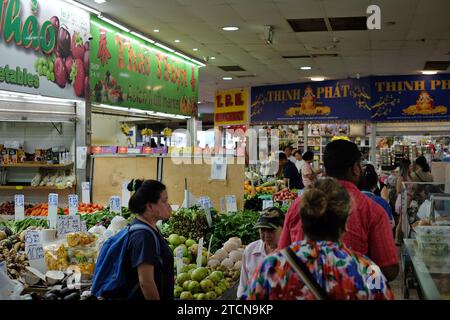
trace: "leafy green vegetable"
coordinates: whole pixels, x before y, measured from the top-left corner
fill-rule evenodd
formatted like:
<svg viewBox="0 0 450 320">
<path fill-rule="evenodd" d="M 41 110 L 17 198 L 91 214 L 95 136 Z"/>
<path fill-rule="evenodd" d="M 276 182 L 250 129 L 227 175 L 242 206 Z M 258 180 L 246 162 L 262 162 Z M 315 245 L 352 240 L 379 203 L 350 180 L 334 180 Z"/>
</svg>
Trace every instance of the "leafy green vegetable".
<svg viewBox="0 0 450 320">
<path fill-rule="evenodd" d="M 30 227 L 39 227 L 48 228 L 48 223 L 47 219 L 27 218 L 23 219 L 25 220 L 17 221 L 12 221 L 14 220 L 0 222 L 0 225 L 3 225 L 8 228 L 14 233 L 17 234 L 22 232 Z"/>
<path fill-rule="evenodd" d="M 254 227 L 259 217 L 259 213 L 251 210 L 244 210 L 244 211 L 231 214 L 220 214 L 214 223 L 213 228 L 214 228 L 211 249 L 214 253 L 218 249 L 231 237 L 241 237 L 242 243 L 247 244 L 259 239 L 259 232 Z"/>
</svg>

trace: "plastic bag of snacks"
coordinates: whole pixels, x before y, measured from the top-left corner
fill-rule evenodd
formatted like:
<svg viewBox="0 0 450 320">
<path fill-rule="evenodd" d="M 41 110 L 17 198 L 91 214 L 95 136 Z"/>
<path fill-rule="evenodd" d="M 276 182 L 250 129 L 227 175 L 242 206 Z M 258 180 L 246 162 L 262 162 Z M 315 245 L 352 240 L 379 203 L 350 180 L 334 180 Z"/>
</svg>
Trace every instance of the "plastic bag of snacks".
<svg viewBox="0 0 450 320">
<path fill-rule="evenodd" d="M 93 243 L 97 240 L 96 236 L 92 234 L 86 233 L 76 232 L 78 233 L 68 233 L 66 237 L 68 246 L 70 247 L 74 247 L 88 245 Z"/>
<path fill-rule="evenodd" d="M 55 244 L 48 245 L 44 247 L 44 255 L 45 261 L 49 270 L 53 270 L 66 271 L 69 265 L 67 252 L 63 243 Z"/>
</svg>

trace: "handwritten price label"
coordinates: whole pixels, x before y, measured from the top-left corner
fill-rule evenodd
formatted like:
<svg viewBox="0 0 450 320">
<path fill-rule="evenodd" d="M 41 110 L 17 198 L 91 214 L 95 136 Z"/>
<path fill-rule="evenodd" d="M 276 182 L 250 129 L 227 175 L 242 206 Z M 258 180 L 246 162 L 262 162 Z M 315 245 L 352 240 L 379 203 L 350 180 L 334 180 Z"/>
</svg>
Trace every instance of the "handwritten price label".
<svg viewBox="0 0 450 320">
<path fill-rule="evenodd" d="M 112 196 L 110 199 L 110 212 L 113 213 L 121 213 L 121 198 L 118 196 Z"/>
<path fill-rule="evenodd" d="M 74 215 L 76 216 L 58 216 L 57 229 L 58 236 L 62 236 L 68 234 L 68 233 L 79 232 L 81 231 L 81 221 L 80 216 Z"/>
<path fill-rule="evenodd" d="M 58 201 L 58 194 L 49 194 L 48 199 L 48 216 L 49 224 L 50 228 L 56 228 L 57 219 Z"/>
<path fill-rule="evenodd" d="M 72 216 L 77 214 L 78 210 L 78 195 L 75 195 L 73 194 L 68 196 L 69 210 L 69 215 L 71 215 Z"/>
<path fill-rule="evenodd" d="M 204 240 L 203 237 L 201 238 L 200 238 L 198 246 L 197 259 L 197 266 L 199 269 L 202 265 L 203 251 Z"/>
<path fill-rule="evenodd" d="M 26 253 L 29 261 L 38 261 L 44 259 L 44 250 L 42 245 L 38 244 L 33 244 L 35 245 L 29 245 L 26 250 Z"/>
<path fill-rule="evenodd" d="M 271 200 L 263 200 L 263 206 L 262 208 L 263 210 L 269 208 L 273 207 L 273 201 Z"/>
<path fill-rule="evenodd" d="M 226 198 L 226 209 L 228 213 L 233 212 L 237 212 L 237 207 L 236 196 L 234 195 L 227 195 Z"/>
<path fill-rule="evenodd" d="M 40 231 L 36 230 L 30 230 L 25 233 L 25 251 L 27 255 L 30 266 L 38 270 L 43 273 L 47 272 L 47 268 L 44 257 L 44 250 L 41 241 L 40 235 Z"/>
<path fill-rule="evenodd" d="M 40 232 L 36 230 L 28 230 L 25 234 L 25 245 L 29 245 L 38 244 L 40 243 Z"/>
<path fill-rule="evenodd" d="M 82 182 L 82 202 L 85 203 L 90 203 L 90 183 L 88 182 Z"/>
<path fill-rule="evenodd" d="M 15 201 L 15 220 L 17 221 L 22 220 L 25 218 L 24 209 L 24 195 L 15 195 L 14 199 Z"/>
</svg>

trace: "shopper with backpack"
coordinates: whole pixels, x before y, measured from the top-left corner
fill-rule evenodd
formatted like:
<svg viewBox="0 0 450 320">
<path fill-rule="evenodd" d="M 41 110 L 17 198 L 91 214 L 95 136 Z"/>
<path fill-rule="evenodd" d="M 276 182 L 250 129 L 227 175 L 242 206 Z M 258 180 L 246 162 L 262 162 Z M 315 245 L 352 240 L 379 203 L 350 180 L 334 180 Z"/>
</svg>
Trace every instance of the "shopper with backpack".
<svg viewBox="0 0 450 320">
<path fill-rule="evenodd" d="M 100 298 L 111 299 L 146 300 L 172 300 L 174 289 L 174 260 L 173 255 L 166 241 L 158 231 L 156 224 L 158 220 L 167 220 L 170 216 L 171 210 L 165 185 L 158 181 L 152 180 L 133 180 L 128 186 L 128 190 L 134 192 L 129 201 L 129 209 L 139 216 L 127 227 L 111 238 L 106 241 L 102 248 L 98 258 L 94 275 L 92 289 L 92 294 Z"/>
</svg>

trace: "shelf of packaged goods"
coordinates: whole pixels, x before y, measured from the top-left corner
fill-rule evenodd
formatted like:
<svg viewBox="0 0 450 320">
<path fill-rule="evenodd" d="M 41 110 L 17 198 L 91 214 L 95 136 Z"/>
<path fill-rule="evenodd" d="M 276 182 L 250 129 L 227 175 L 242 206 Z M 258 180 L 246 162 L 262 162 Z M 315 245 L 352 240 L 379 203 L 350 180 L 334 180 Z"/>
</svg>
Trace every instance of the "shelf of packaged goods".
<svg viewBox="0 0 450 320">
<path fill-rule="evenodd" d="M 34 187 L 30 186 L 8 186 L 0 185 L 0 190 L 64 190 L 74 188 L 74 186 L 72 187 L 65 187 L 63 188 L 51 186 L 38 186 Z"/>
<path fill-rule="evenodd" d="M 72 162 L 64 164 L 50 164 L 39 162 L 23 162 L 25 163 L 7 164 L 0 164 L 0 167 L 11 168 L 64 168 L 72 166 L 74 163 Z"/>
</svg>

